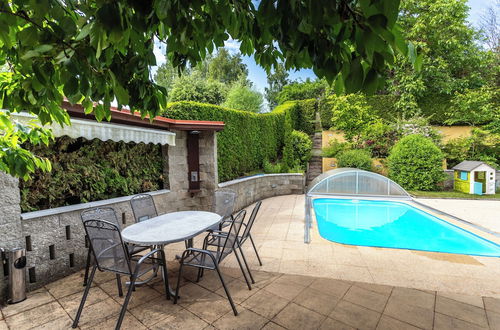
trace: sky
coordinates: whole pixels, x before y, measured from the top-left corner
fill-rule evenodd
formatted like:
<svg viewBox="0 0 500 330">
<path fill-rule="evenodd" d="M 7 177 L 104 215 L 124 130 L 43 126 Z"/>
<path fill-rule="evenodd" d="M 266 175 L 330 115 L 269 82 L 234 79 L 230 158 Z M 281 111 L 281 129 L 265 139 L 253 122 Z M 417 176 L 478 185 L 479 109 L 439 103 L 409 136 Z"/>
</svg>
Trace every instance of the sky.
<svg viewBox="0 0 500 330">
<path fill-rule="evenodd" d="M 253 83 L 257 90 L 263 93 L 265 88 L 267 85 L 267 76 L 265 70 L 256 64 L 253 58 L 254 57 L 244 56 L 242 61 L 248 66 L 248 77 Z M 469 21 L 474 27 L 478 28 L 481 15 L 485 12 L 486 8 L 492 5 L 495 0 L 468 0 L 468 5 L 471 9 L 469 15 Z M 312 71 L 312 70 L 306 69 L 296 71 L 289 71 L 289 80 L 305 80 L 308 78 L 314 79 L 316 77 Z M 165 62 L 164 49 L 156 46 L 155 51 L 158 66 Z M 233 53 L 237 53 L 239 50 L 239 45 L 235 40 L 230 40 L 225 43 L 225 47 Z M 156 72 L 155 66 L 152 70 L 153 74 Z"/>
</svg>

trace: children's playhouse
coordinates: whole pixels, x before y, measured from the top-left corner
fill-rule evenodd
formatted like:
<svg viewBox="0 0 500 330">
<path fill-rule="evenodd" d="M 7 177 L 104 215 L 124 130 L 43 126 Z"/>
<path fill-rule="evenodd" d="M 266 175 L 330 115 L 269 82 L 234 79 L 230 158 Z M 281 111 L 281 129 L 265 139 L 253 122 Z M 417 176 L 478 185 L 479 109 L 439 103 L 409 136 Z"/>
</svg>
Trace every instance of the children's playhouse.
<svg viewBox="0 0 500 330">
<path fill-rule="evenodd" d="M 454 173 L 454 190 L 466 193 L 482 195 L 483 194 L 495 194 L 495 179 L 496 169 L 481 161 L 464 161 L 453 167 Z"/>
</svg>

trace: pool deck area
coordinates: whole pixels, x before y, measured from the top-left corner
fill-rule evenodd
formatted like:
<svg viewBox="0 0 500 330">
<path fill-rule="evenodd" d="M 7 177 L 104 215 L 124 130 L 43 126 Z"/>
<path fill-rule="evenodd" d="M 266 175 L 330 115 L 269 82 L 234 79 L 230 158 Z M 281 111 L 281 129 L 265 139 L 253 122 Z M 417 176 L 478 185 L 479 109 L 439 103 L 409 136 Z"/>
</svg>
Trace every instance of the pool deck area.
<svg viewBox="0 0 500 330">
<path fill-rule="evenodd" d="M 287 195 L 264 200 L 252 232 L 264 265 L 260 267 L 248 242 L 245 251 L 256 281 L 251 292 L 247 289 L 235 259 L 231 257 L 223 263 L 223 271 L 240 314 L 234 317 L 217 277 L 209 271 L 199 283 L 194 283 L 195 271 L 187 271 L 181 285 L 181 298 L 177 306 L 165 300 L 162 283 L 158 280 L 134 291 L 122 329 L 397 329 L 500 329 L 500 258 L 485 257 L 342 245 L 321 238 L 314 224 L 311 244 L 304 244 L 304 195 Z M 0 309 L 0 329 L 68 329 L 82 295 L 82 271 L 30 293 L 29 299 L 19 304 L 6 306 Z M 123 298 L 118 297 L 114 275 L 103 273 L 98 275 L 82 315 L 81 328 L 110 329 L 114 327 Z M 172 284 L 176 278 L 178 265 L 173 256 L 183 250 L 183 243 L 166 247 L 169 263 L 169 277 Z"/>
</svg>

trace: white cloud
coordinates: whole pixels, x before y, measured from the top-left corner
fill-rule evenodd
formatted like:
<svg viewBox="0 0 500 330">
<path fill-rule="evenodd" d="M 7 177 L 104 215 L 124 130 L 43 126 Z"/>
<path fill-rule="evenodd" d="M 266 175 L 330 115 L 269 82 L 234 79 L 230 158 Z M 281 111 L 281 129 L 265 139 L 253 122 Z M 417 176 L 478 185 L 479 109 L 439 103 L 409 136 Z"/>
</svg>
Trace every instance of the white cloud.
<svg viewBox="0 0 500 330">
<path fill-rule="evenodd" d="M 236 53 L 240 51 L 240 42 L 233 39 L 227 39 L 229 40 L 225 41 L 224 47 L 230 52 L 232 53 Z"/>
</svg>

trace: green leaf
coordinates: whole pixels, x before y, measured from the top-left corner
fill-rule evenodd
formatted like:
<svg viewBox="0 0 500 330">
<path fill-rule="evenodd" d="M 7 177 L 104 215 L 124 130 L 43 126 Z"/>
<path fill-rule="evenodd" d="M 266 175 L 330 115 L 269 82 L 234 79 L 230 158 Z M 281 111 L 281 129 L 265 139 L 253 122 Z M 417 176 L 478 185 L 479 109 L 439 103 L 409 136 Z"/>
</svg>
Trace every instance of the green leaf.
<svg viewBox="0 0 500 330">
<path fill-rule="evenodd" d="M 90 32 L 93 25 L 93 23 L 89 23 L 84 26 L 83 27 L 80 31 L 79 33 L 75 38 L 76 41 L 78 41 L 82 40 L 88 36 Z"/>
<path fill-rule="evenodd" d="M 64 84 L 63 90 L 65 95 L 68 97 L 72 96 L 78 93 L 78 89 L 79 83 L 77 79 L 73 76 Z"/>
<path fill-rule="evenodd" d="M 41 45 L 35 48 L 35 51 L 40 53 L 44 53 L 49 51 L 53 49 L 53 46 L 48 44 L 45 44 Z"/>
</svg>

